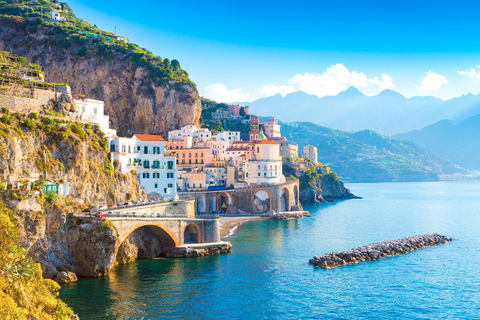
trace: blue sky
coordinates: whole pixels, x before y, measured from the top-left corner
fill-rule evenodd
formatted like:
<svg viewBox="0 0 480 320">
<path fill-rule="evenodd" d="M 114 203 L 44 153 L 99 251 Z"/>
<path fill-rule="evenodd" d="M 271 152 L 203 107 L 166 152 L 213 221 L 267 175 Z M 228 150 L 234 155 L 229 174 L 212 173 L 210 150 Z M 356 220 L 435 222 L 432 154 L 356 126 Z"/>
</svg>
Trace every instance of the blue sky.
<svg viewBox="0 0 480 320">
<path fill-rule="evenodd" d="M 475 1 L 408 1 L 362 1 L 358 0 L 312 1 L 149 1 L 73 0 L 68 2 L 78 16 L 105 30 L 112 31 L 117 27 L 117 33 L 160 56 L 178 60 L 197 85 L 201 95 L 221 101 L 249 101 L 277 93 L 284 95 L 299 90 L 320 96 L 336 94 L 352 85 L 368 95 L 378 94 L 382 89 L 392 89 L 408 97 L 416 95 L 431 95 L 445 99 L 468 93 L 480 94 L 480 48 L 478 15 L 480 4 Z"/>
</svg>

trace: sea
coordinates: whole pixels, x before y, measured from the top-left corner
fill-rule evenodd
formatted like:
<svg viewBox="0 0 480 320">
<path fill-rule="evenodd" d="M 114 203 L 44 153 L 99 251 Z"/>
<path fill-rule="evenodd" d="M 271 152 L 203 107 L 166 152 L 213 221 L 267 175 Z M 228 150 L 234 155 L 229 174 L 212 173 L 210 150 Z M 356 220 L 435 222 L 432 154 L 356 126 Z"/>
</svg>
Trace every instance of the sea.
<svg viewBox="0 0 480 320">
<path fill-rule="evenodd" d="M 311 217 L 285 221 L 256 221 L 243 224 L 227 239 L 233 246 L 231 254 L 183 259 L 140 260 L 117 268 L 103 278 L 82 280 L 61 287 L 60 296 L 83 320 L 88 319 L 480 319 L 480 181 L 457 182 L 380 183 L 353 183 L 346 185 L 354 194 L 364 198 L 303 206 L 311 212 Z M 454 238 L 453 242 L 371 262 L 366 262 L 329 269 L 315 268 L 307 262 L 314 256 L 334 251 L 346 250 L 375 242 L 431 232 Z"/>
</svg>

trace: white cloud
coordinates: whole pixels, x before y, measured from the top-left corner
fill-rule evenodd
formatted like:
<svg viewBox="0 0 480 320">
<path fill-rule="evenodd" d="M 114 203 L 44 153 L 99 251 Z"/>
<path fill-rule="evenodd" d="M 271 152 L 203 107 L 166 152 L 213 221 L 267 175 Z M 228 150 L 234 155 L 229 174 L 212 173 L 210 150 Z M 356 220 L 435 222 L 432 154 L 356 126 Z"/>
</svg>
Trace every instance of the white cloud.
<svg viewBox="0 0 480 320">
<path fill-rule="evenodd" d="M 479 69 L 479 71 L 478 71 L 474 68 L 473 68 L 469 70 L 461 71 L 457 71 L 458 74 L 463 75 L 476 79 L 480 79 L 480 70 L 480 65 L 475 67 L 478 69 Z"/>
<path fill-rule="evenodd" d="M 422 81 L 421 84 L 416 86 L 417 90 L 421 92 L 428 92 L 435 91 L 439 90 L 442 86 L 448 83 L 448 81 L 446 77 L 440 74 L 435 73 L 431 71 L 428 71 Z"/>
<path fill-rule="evenodd" d="M 363 72 L 349 71 L 343 64 L 339 63 L 328 68 L 322 73 L 313 73 L 297 74 L 288 81 L 288 85 L 267 85 L 262 87 L 260 91 L 260 97 L 267 97 L 279 93 L 283 96 L 296 91 L 302 91 L 308 94 L 316 95 L 319 97 L 330 95 L 335 95 L 353 86 L 357 88 L 367 88 L 371 86 L 376 87 L 381 90 L 394 87 L 393 80 L 388 74 L 382 74 L 381 77 L 368 78 Z"/>
<path fill-rule="evenodd" d="M 248 92 L 244 92 L 240 89 L 234 89 L 230 90 L 223 84 L 219 83 L 215 83 L 210 85 L 205 88 L 205 97 L 219 102 L 231 103 L 232 102 L 249 102 L 253 100 Z"/>
</svg>

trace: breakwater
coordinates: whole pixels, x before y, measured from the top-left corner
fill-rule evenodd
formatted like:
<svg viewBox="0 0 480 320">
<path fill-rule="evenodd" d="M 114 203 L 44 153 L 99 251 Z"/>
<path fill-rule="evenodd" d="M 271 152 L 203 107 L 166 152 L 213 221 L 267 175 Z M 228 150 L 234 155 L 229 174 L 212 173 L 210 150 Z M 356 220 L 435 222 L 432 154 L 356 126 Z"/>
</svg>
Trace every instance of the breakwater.
<svg viewBox="0 0 480 320">
<path fill-rule="evenodd" d="M 314 258 L 309 260 L 309 263 L 322 268 L 332 268 L 343 265 L 356 263 L 366 261 L 371 261 L 378 260 L 385 257 L 398 255 L 407 253 L 411 251 L 423 248 L 446 243 L 454 240 L 453 239 L 434 233 L 430 233 L 426 234 L 421 234 L 394 240 L 383 241 L 378 243 L 374 243 L 364 246 L 354 248 L 347 251 L 343 251 L 328 253 L 321 256 L 315 256 Z"/>
<path fill-rule="evenodd" d="M 295 219 L 303 217 L 309 217 L 310 215 L 311 214 L 307 211 L 289 211 L 287 212 L 283 212 L 273 213 L 272 215 L 268 215 L 270 220 L 284 220 Z"/>
</svg>

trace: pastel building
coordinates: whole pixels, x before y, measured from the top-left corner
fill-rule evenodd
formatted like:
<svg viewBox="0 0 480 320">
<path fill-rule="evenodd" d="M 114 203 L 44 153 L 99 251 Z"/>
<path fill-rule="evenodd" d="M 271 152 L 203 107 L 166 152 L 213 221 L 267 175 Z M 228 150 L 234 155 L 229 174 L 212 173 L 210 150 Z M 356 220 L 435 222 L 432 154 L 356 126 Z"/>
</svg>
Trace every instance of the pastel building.
<svg viewBox="0 0 480 320">
<path fill-rule="evenodd" d="M 282 160 L 279 149 L 280 145 L 275 142 L 267 140 L 257 140 L 253 142 L 252 158 L 248 160 L 246 176 L 245 179 L 248 184 L 273 184 L 282 183 L 286 180 L 282 173 Z"/>
<path fill-rule="evenodd" d="M 318 161 L 317 148 L 311 145 L 307 145 L 303 147 L 303 156 L 306 158 L 311 160 L 313 164 L 317 164 Z"/>
<path fill-rule="evenodd" d="M 234 116 L 240 116 L 240 112 L 242 108 L 242 106 L 236 105 L 231 105 L 231 114 Z M 249 113 L 249 106 L 244 106 L 245 115 L 248 115 Z"/>
<path fill-rule="evenodd" d="M 206 189 L 206 179 L 207 175 L 204 171 L 190 170 L 181 173 L 179 180 L 179 186 L 182 191 L 198 191 Z"/>
<path fill-rule="evenodd" d="M 174 150 L 191 148 L 193 146 L 193 142 L 192 137 L 188 136 L 185 136 L 183 140 L 173 140 L 165 141 L 164 145 L 166 150 Z"/>
<path fill-rule="evenodd" d="M 203 128 L 199 128 L 198 129 L 196 125 L 187 125 L 177 130 L 173 130 L 168 133 L 168 140 L 184 140 L 185 136 L 191 137 L 193 141 L 204 141 L 209 140 L 213 137 L 209 129 Z"/>
<path fill-rule="evenodd" d="M 269 120 L 264 122 L 263 125 L 265 133 L 266 136 L 270 138 L 277 137 L 281 137 L 280 129 L 280 125 L 279 125 L 277 120 L 273 117 L 270 117 Z"/>
<path fill-rule="evenodd" d="M 145 189 L 148 194 L 155 193 L 159 194 L 167 199 L 174 199 L 177 197 L 176 190 L 177 175 L 176 160 L 174 156 L 165 156 L 164 151 L 164 139 L 158 135 L 150 135 L 136 134 L 131 138 L 114 137 L 109 139 L 109 146 L 112 164 L 118 167 L 121 172 L 127 172 L 131 170 L 135 170 L 141 187 Z"/>
<path fill-rule="evenodd" d="M 104 115 L 104 101 L 89 99 L 74 99 L 75 105 L 75 112 L 68 114 L 74 117 L 75 120 L 91 122 L 97 124 L 107 137 L 111 137 L 116 135 L 116 130 L 109 128 L 109 116 Z"/>
<path fill-rule="evenodd" d="M 166 150 L 166 155 L 176 157 L 176 163 L 180 165 L 204 165 L 211 164 L 213 159 L 212 150 L 207 148 L 197 148 L 193 147 L 195 148 L 168 150 Z"/>
</svg>

